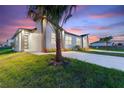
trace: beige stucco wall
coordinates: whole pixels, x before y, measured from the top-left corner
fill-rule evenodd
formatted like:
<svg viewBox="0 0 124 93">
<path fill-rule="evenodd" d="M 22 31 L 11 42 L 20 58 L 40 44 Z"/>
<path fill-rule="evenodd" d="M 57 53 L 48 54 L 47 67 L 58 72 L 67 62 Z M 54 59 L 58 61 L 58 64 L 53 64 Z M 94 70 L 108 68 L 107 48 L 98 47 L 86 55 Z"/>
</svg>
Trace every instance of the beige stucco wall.
<svg viewBox="0 0 124 93">
<path fill-rule="evenodd" d="M 80 37 L 73 35 L 65 33 L 64 40 L 65 46 L 65 48 L 72 48 L 77 45 L 76 43 L 76 39 L 79 38 L 81 42 L 81 37 Z M 69 45 L 68 46 L 65 42 L 66 42 L 65 39 L 66 41 L 66 36 L 70 36 L 72 39 L 72 43 Z M 82 43 L 81 45 L 82 41 L 79 46 L 82 47 Z"/>
<path fill-rule="evenodd" d="M 89 48 L 88 38 L 89 37 L 85 36 L 83 38 L 83 48 Z"/>
<path fill-rule="evenodd" d="M 14 39 L 14 45 L 15 43 L 14 51 L 21 51 L 21 33 L 19 33 Z"/>
<path fill-rule="evenodd" d="M 42 50 L 41 43 L 41 33 L 31 33 L 29 37 L 29 51 L 33 51 L 40 52 Z"/>
<path fill-rule="evenodd" d="M 56 33 L 55 32 L 50 23 L 47 23 L 46 30 L 46 48 L 49 49 L 57 47 L 56 46 L 56 45 L 51 43 L 51 39 L 52 33 Z"/>
<path fill-rule="evenodd" d="M 36 27 L 38 32 L 41 32 L 42 29 L 41 20 L 37 20 L 36 23 Z"/>
<path fill-rule="evenodd" d="M 23 36 L 25 35 L 24 31 L 25 32 L 28 30 L 23 30 L 17 35 L 16 36 L 13 40 L 14 40 L 15 48 L 14 46 L 14 51 L 27 51 L 25 52 L 34 51 L 41 51 L 42 47 L 41 49 L 41 33 L 39 33 L 36 31 L 32 33 L 33 32 L 29 32 L 28 37 L 28 49 L 26 49 L 24 48 L 23 50 L 24 44 L 22 43 L 25 43 L 21 41 L 25 39 L 24 38 Z M 22 48 L 22 46 L 23 46 L 23 47 Z"/>
</svg>

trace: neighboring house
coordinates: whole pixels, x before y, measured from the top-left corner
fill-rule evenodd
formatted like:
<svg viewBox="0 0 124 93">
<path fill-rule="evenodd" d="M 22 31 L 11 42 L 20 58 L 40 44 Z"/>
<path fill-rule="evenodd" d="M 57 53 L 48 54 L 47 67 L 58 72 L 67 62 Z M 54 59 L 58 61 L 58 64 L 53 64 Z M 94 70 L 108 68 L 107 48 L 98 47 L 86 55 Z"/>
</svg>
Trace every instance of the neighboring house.
<svg viewBox="0 0 124 93">
<path fill-rule="evenodd" d="M 4 48 L 7 47 L 12 47 L 13 40 L 12 39 L 8 39 L 7 41 L 0 44 L 0 47 Z"/>
<path fill-rule="evenodd" d="M 90 47 L 105 47 L 106 46 L 106 42 L 98 41 L 96 42 L 90 43 Z M 112 42 L 108 42 L 107 46 L 112 46 Z"/>
<path fill-rule="evenodd" d="M 0 43 L 0 49 L 2 47 L 2 43 Z"/>
<path fill-rule="evenodd" d="M 7 42 L 3 42 L 2 45 L 2 47 L 7 47 Z"/>
<path fill-rule="evenodd" d="M 117 36 L 113 36 L 113 38 L 109 41 L 113 43 L 113 46 L 124 46 L 124 35 L 119 35 Z"/>
<path fill-rule="evenodd" d="M 108 42 L 108 46 L 117 47 L 124 47 L 124 35 L 119 35 L 115 36 L 112 36 L 112 39 Z M 98 42 L 91 43 L 90 46 L 93 47 L 101 47 L 106 46 L 106 42 L 96 41 Z"/>
<path fill-rule="evenodd" d="M 38 29 L 31 29 L 33 30 L 21 28 L 17 30 L 17 31 L 12 38 L 14 41 L 14 45 L 13 49 L 16 51 L 43 51 L 44 49 L 43 48 L 45 45 L 45 51 L 46 50 L 55 49 L 56 47 L 56 41 L 55 32 L 53 28 L 53 27 L 50 22 L 46 21 L 48 22 L 45 23 L 45 19 L 42 23 L 47 25 L 44 25 L 42 29 L 42 24 L 41 22 L 39 19 L 36 23 L 36 28 Z M 88 48 L 89 46 L 88 38 L 88 34 L 79 35 L 73 34 L 68 32 L 63 29 L 61 32 L 61 43 L 62 49 L 68 49 L 72 48 L 71 49 L 77 45 L 81 47 L 79 48 Z"/>
<path fill-rule="evenodd" d="M 7 43 L 7 47 L 12 47 L 13 45 L 13 40 L 12 39 L 8 39 L 6 43 Z"/>
</svg>

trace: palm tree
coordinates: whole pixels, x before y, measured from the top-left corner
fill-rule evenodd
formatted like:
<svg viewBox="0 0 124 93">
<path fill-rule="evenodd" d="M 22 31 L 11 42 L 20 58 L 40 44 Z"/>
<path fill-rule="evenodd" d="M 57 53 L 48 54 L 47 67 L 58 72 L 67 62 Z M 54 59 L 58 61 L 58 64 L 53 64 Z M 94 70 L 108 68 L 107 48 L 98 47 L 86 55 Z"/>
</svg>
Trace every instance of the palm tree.
<svg viewBox="0 0 124 93">
<path fill-rule="evenodd" d="M 44 5 L 39 6 L 35 5 L 36 6 L 29 6 L 29 10 L 28 15 L 31 16 L 29 17 L 34 16 L 34 20 L 41 19 L 39 18 L 44 18 L 50 22 L 50 24 L 51 22 L 53 26 L 56 34 L 56 61 L 55 65 L 57 62 L 61 62 L 62 60 L 61 45 L 61 32 L 63 24 L 66 23 L 69 18 L 72 17 L 73 10 L 76 9 L 76 6 L 72 5 L 53 5 L 55 6 L 51 5 L 47 5 L 43 6 Z"/>
<path fill-rule="evenodd" d="M 108 46 L 108 42 L 112 39 L 112 36 L 107 36 L 109 37 L 100 38 L 100 41 L 105 42 L 106 42 L 106 48 Z"/>
</svg>

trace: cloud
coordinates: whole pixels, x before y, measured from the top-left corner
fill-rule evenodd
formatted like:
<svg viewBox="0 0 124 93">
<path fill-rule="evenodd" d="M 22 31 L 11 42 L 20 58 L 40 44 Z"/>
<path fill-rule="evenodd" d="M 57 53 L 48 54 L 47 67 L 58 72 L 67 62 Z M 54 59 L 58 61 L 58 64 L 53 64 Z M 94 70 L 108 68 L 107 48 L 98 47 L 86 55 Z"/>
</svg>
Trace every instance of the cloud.
<svg viewBox="0 0 124 93">
<path fill-rule="evenodd" d="M 97 25 L 83 26 L 75 26 L 75 30 L 79 28 L 79 29 L 86 30 L 92 29 L 93 30 L 111 30 L 117 27 L 124 26 L 124 22 L 122 21 L 123 22 L 118 22 L 105 26 L 101 25 Z"/>
<path fill-rule="evenodd" d="M 109 27 L 113 27 L 124 26 L 124 22 L 117 22 L 119 23 L 115 23 L 108 26 Z"/>
<path fill-rule="evenodd" d="M 112 29 L 110 27 L 106 26 L 95 25 L 91 25 L 89 26 L 75 26 L 75 29 L 88 30 L 90 29 L 95 30 L 107 30 Z"/>
<path fill-rule="evenodd" d="M 107 14 L 103 13 L 105 14 L 96 14 L 88 15 L 89 18 L 95 19 L 108 18 L 120 16 L 124 16 L 124 13 L 105 13 Z"/>
<path fill-rule="evenodd" d="M 22 19 L 16 20 L 15 19 L 14 24 L 19 25 L 29 25 L 34 26 L 35 24 L 35 22 L 28 18 L 24 18 Z"/>
<path fill-rule="evenodd" d="M 97 30 L 109 30 L 113 28 L 106 26 L 92 26 L 89 28 Z"/>
<path fill-rule="evenodd" d="M 76 28 L 68 28 L 70 29 L 66 29 L 66 31 L 71 33 L 79 35 L 83 34 L 83 33 L 82 29 Z"/>
<path fill-rule="evenodd" d="M 89 36 L 89 43 L 90 43 L 94 42 L 99 41 L 99 37 L 95 35 L 91 35 L 93 36 Z"/>
<path fill-rule="evenodd" d="M 13 26 L 7 26 L 9 27 L 1 28 L 0 31 L 0 40 L 1 42 L 5 42 L 7 39 L 11 38 L 12 34 L 14 34 L 16 30 Z"/>
<path fill-rule="evenodd" d="M 13 20 L 15 21 L 13 23 L 9 25 L 3 26 L 2 27 L 0 30 L 0 41 L 3 42 L 4 40 L 4 43 L 7 39 L 11 38 L 18 28 L 25 28 L 30 29 L 35 28 L 35 23 L 30 19 L 21 19 L 17 20 Z"/>
<path fill-rule="evenodd" d="M 117 23 L 111 24 L 107 26 L 93 26 L 94 29 L 99 30 L 110 30 L 120 26 L 124 26 L 124 22 L 121 22 Z"/>
</svg>

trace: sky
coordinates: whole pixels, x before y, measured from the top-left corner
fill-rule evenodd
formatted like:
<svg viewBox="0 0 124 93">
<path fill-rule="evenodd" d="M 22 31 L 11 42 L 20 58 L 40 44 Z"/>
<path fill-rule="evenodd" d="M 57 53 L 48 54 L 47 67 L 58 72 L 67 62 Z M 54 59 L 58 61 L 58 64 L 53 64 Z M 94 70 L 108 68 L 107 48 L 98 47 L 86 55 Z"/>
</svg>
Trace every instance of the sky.
<svg viewBox="0 0 124 93">
<path fill-rule="evenodd" d="M 71 32 L 77 34 L 89 34 L 89 40 L 90 42 L 94 42 L 98 40 L 102 37 L 118 35 L 124 35 L 124 6 L 114 5 L 102 5 L 104 6 L 98 5 L 80 5 L 82 6 L 77 6 L 76 10 L 74 12 L 72 17 L 64 24 L 63 28 L 69 32 Z M 11 38 L 18 28 L 34 28 L 35 26 L 35 22 L 31 20 L 31 19 L 27 17 L 27 10 L 28 10 L 27 6 L 23 5 L 19 6 L 20 5 L 16 6 L 11 5 L 9 6 L 2 6 L 1 4 L 0 9 L 0 42 L 4 42 L 8 39 Z"/>
</svg>

